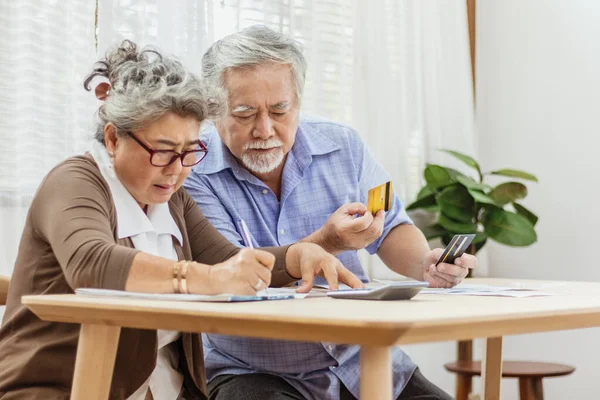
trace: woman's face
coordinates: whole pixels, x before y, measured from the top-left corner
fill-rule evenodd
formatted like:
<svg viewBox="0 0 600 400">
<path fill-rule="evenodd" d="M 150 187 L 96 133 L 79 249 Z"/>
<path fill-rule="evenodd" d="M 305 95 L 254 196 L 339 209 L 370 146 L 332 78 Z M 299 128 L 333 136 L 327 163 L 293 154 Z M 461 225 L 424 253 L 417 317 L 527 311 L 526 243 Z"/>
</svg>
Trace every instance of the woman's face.
<svg viewBox="0 0 600 400">
<path fill-rule="evenodd" d="M 107 149 L 112 158 L 115 172 L 121 182 L 142 208 L 150 204 L 166 203 L 175 192 L 179 189 L 193 167 L 183 167 L 180 158 L 176 160 L 169 165 L 162 167 L 153 166 L 150 162 L 150 153 L 131 137 L 117 137 L 113 127 L 108 124 L 105 130 L 105 140 Z M 153 150 L 170 150 L 180 153 L 185 151 L 198 149 L 199 122 L 192 116 L 184 117 L 168 112 L 158 120 L 144 128 L 130 132 L 147 147 Z"/>
</svg>

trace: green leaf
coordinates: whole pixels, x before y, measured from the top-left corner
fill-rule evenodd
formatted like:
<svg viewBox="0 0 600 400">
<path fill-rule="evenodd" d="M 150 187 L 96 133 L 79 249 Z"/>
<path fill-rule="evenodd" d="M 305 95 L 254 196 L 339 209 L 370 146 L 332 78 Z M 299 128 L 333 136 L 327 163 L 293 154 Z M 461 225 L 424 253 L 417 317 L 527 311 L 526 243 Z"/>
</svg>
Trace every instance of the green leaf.
<svg viewBox="0 0 600 400">
<path fill-rule="evenodd" d="M 465 223 L 453 220 L 442 213 L 439 214 L 438 220 L 438 224 L 448 231 L 452 233 L 463 233 L 461 234 L 475 233 L 477 229 L 477 225 L 474 223 Z"/>
<path fill-rule="evenodd" d="M 428 165 L 424 171 L 424 177 L 430 187 L 434 189 L 438 189 L 449 185 L 453 183 L 452 179 L 446 168 L 436 165 Z"/>
<path fill-rule="evenodd" d="M 489 174 L 517 178 L 518 178 L 531 181 L 538 182 L 538 181 L 537 177 L 529 173 L 523 171 L 511 169 L 503 169 L 491 172 Z"/>
<path fill-rule="evenodd" d="M 485 233 L 491 238 L 501 243 L 512 246 L 529 246 L 537 241 L 537 235 L 531 223 L 523 216 L 498 208 L 491 208 L 486 212 L 483 224 L 485 229 Z"/>
<path fill-rule="evenodd" d="M 408 211 L 413 210 L 421 208 L 426 208 L 437 205 L 436 204 L 436 198 L 435 194 L 434 194 L 429 195 L 429 196 L 418 199 L 414 202 L 406 207 L 407 212 Z"/>
<path fill-rule="evenodd" d="M 417 200 L 419 200 L 430 195 L 435 194 L 435 190 L 426 185 L 422 188 L 421 189 L 417 195 Z"/>
<path fill-rule="evenodd" d="M 436 200 L 441 212 L 450 218 L 458 222 L 466 223 L 470 223 L 474 220 L 475 204 L 473 199 L 465 187 L 461 185 L 454 185 L 444 188 L 441 193 L 437 196 Z"/>
<path fill-rule="evenodd" d="M 518 214 L 524 217 L 534 226 L 535 226 L 538 220 L 538 217 L 533 213 L 529 210 L 520 204 L 518 203 L 513 203 L 513 205 L 517 213 Z"/>
<path fill-rule="evenodd" d="M 485 233 L 481 232 L 477 232 L 476 236 L 471 244 L 475 246 L 475 253 L 476 253 L 482 249 L 487 242 L 488 237 Z"/>
<path fill-rule="evenodd" d="M 475 201 L 475 202 L 480 203 L 488 204 L 497 205 L 495 201 L 490 197 L 482 192 L 481 192 L 477 190 L 468 189 L 469 194 L 472 196 Z"/>
<path fill-rule="evenodd" d="M 467 177 L 466 175 L 459 171 L 452 168 L 446 167 L 444 167 L 449 174 L 451 178 L 453 181 L 458 182 L 458 178 L 463 177 Z"/>
<path fill-rule="evenodd" d="M 495 187 L 488 195 L 498 204 L 503 205 L 514 201 L 526 197 L 527 193 L 527 189 L 526 186 L 518 182 L 506 182 Z"/>
<path fill-rule="evenodd" d="M 478 174 L 481 175 L 481 172 L 479 164 L 471 157 L 461 153 L 454 151 L 445 149 L 441 149 L 439 150 L 447 153 L 455 157 L 463 162 L 469 166 L 477 170 Z"/>
<path fill-rule="evenodd" d="M 472 244 L 477 244 L 486 241 L 488 236 L 486 236 L 488 235 L 484 232 L 477 231 L 476 234 L 475 238 L 473 239 Z"/>
<path fill-rule="evenodd" d="M 459 176 L 456 178 L 458 182 L 469 189 L 479 190 L 480 191 L 484 192 L 488 190 L 492 189 L 492 187 L 486 184 L 482 184 L 477 182 L 471 178 L 463 175 L 464 176 Z"/>
<path fill-rule="evenodd" d="M 438 224 L 437 224 L 426 227 L 422 229 L 422 231 L 428 241 L 435 238 L 440 237 L 447 233 L 447 231 Z"/>
</svg>

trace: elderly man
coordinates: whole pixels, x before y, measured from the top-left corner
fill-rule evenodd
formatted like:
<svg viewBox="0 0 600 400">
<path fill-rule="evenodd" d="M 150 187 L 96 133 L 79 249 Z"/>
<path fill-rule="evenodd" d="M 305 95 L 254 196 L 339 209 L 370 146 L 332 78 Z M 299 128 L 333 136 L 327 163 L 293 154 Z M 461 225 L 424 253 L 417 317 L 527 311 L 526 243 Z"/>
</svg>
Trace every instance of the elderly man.
<svg viewBox="0 0 600 400">
<path fill-rule="evenodd" d="M 340 259 L 347 269 L 363 282 L 368 281 L 357 256 L 357 249 L 365 248 L 372 254 L 377 253 L 389 268 L 403 275 L 428 282 L 434 287 L 449 287 L 458 283 L 477 262 L 473 256 L 462 256 L 454 264 L 433 265 L 441 254 L 441 248 L 431 251 L 423 235 L 411 222 L 398 198 L 394 195 L 390 212 L 371 215 L 364 205 L 368 189 L 389 180 L 389 176 L 373 158 L 355 131 L 340 124 L 314 120 L 299 120 L 299 109 L 305 77 L 306 62 L 297 43 L 265 27 L 255 26 L 217 41 L 203 57 L 203 78 L 225 90 L 228 97 L 228 111 L 204 137 L 209 150 L 206 160 L 195 168 L 184 185 L 210 221 L 221 233 L 240 246 L 244 243 L 236 226 L 238 218 L 246 221 L 257 247 L 283 245 L 300 241 L 317 243 Z M 359 397 L 359 347 L 329 343 L 308 343 L 207 335 L 205 342 L 205 355 L 210 398 L 222 400 L 251 399 L 354 399 Z M 451 398 L 424 377 L 410 358 L 399 349 L 393 349 L 393 394 L 397 399 L 446 399 Z M 304 274 L 298 291 L 309 291 L 315 279 L 312 274 Z M 340 276 L 340 281 L 359 287 L 354 276 Z"/>
</svg>

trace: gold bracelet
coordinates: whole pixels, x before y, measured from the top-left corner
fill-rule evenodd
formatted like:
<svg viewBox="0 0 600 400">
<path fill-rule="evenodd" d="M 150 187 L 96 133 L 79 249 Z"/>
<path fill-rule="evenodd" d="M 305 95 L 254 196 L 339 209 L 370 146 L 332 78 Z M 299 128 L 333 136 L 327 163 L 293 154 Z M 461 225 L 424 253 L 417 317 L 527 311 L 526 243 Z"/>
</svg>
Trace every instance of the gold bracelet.
<svg viewBox="0 0 600 400">
<path fill-rule="evenodd" d="M 172 272 L 173 286 L 173 290 L 176 294 L 180 293 L 179 286 L 180 266 L 180 262 L 176 262 L 173 266 Z"/>
<path fill-rule="evenodd" d="M 179 286 L 179 291 L 180 293 L 189 294 L 189 292 L 187 286 L 187 279 L 186 281 L 187 272 L 189 265 L 193 263 L 190 262 L 183 262 L 182 265 L 180 273 Z"/>
</svg>

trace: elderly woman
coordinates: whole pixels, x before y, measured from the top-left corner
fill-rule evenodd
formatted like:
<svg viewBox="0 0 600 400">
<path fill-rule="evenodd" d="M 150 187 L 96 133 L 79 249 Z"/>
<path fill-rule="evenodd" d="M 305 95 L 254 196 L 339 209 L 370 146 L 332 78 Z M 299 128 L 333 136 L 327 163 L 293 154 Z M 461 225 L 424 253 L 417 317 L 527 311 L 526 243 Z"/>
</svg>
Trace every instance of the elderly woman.
<svg viewBox="0 0 600 400">
<path fill-rule="evenodd" d="M 310 267 L 316 274 L 324 268 L 339 268 L 338 261 L 315 244 L 296 244 L 286 247 L 240 250 L 215 230 L 181 186 L 193 166 L 202 161 L 207 150 L 198 139 L 200 123 L 208 117 L 218 101 L 210 101 L 199 80 L 176 61 L 149 50 L 139 52 L 133 43 L 126 41 L 98 64 L 85 83 L 86 90 L 94 77 L 107 79 L 96 87 L 96 95 L 104 101 L 98 112 L 97 142 L 90 153 L 67 159 L 52 170 L 43 181 L 31 205 L 22 237 L 0 335 L 0 399 L 69 399 L 79 330 L 78 325 L 41 321 L 20 303 L 21 295 L 72 293 L 76 287 L 89 287 L 158 293 L 183 292 L 206 294 L 226 293 L 252 294 L 268 285 L 283 285 L 296 280 Z M 204 399 L 206 388 L 200 335 L 176 332 L 122 329 L 110 395 L 110 399 Z"/>
</svg>

